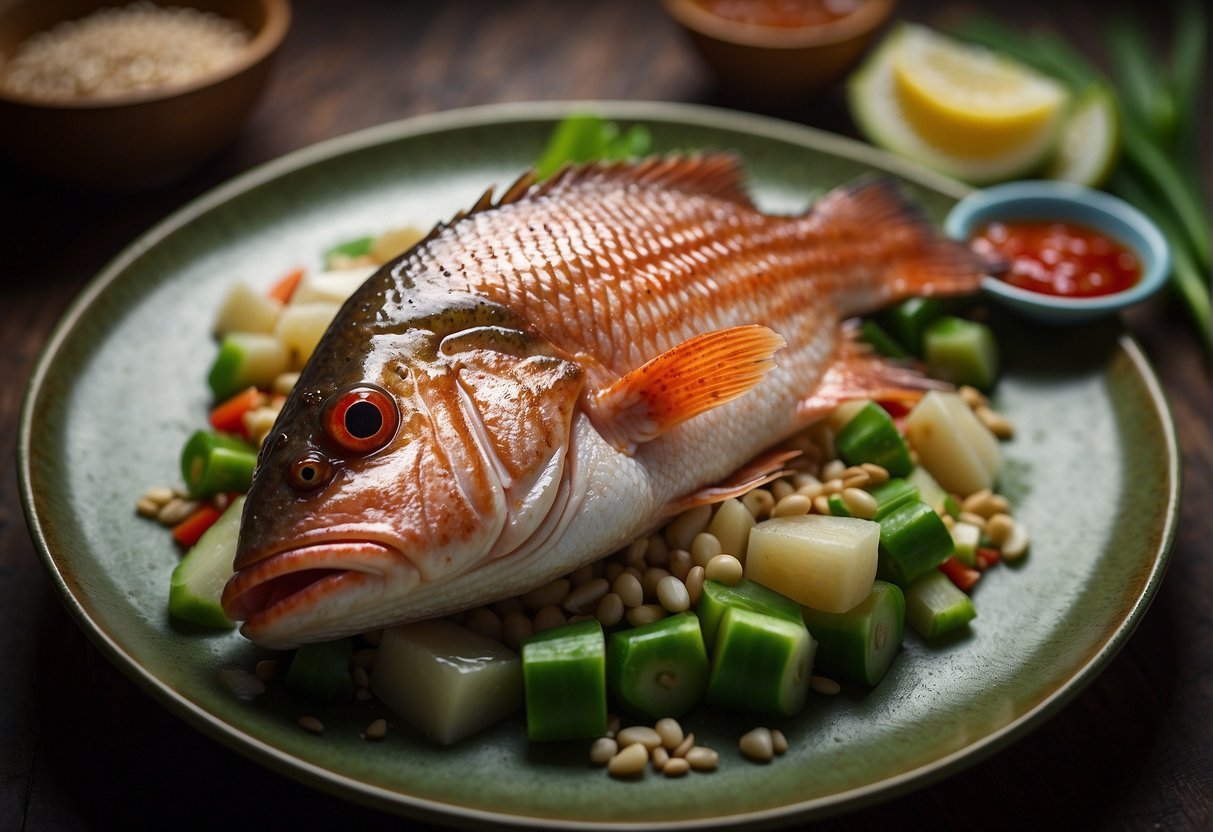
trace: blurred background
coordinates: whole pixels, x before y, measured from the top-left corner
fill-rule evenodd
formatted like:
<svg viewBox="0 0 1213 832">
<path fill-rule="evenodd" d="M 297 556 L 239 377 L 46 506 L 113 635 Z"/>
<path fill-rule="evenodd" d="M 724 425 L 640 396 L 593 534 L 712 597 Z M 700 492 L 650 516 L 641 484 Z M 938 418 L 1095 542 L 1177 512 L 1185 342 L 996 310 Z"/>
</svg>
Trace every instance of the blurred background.
<svg viewBox="0 0 1213 832">
<path fill-rule="evenodd" d="M 25 381 L 53 325 L 87 281 L 142 232 L 185 203 L 234 176 L 298 148 L 384 122 L 453 108 L 508 101 L 618 99 L 689 102 L 766 114 L 859 138 L 842 83 L 828 81 L 820 91 L 773 94 L 721 81 L 657 0 L 473 2 L 390 2 L 386 0 L 302 1 L 292 5 L 289 28 L 270 64 L 262 92 L 214 153 L 159 184 L 128 190 L 86 188 L 47 178 L 0 157 L 0 435 L 0 680 L 0 828 L 28 830 L 130 828 L 413 828 L 403 821 L 324 795 L 247 761 L 186 726 L 130 683 L 89 644 L 53 594 L 21 517 L 12 440 Z M 1169 392 L 1184 450 L 1186 502 L 1171 572 L 1134 638 L 1105 672 L 1057 716 L 1006 750 L 941 783 L 861 812 L 803 827 L 812 829 L 933 828 L 1207 829 L 1209 815 L 1211 727 L 1210 554 L 1213 457 L 1208 353 L 1181 308 L 1162 295 L 1127 315 Z M 998 16 L 1031 44 L 1037 31 L 1059 34 L 1097 66 L 1113 70 L 1120 54 L 1105 36 L 1109 13 L 1102 5 L 1023 1 L 998 7 Z M 947 30 L 989 4 L 901 0 L 892 16 Z M 1168 54 L 1170 17 L 1162 3 L 1136 18 L 1158 55 Z M 1210 145 L 1208 62 L 1197 106 L 1202 148 Z M 1194 174 L 1206 216 L 1211 184 L 1207 151 Z M 10 110 L 0 110 L 0 132 L 31 130 Z M 79 141 L 71 126 L 53 128 L 40 142 Z M 14 3 L 0 0 L 0 21 Z"/>
</svg>

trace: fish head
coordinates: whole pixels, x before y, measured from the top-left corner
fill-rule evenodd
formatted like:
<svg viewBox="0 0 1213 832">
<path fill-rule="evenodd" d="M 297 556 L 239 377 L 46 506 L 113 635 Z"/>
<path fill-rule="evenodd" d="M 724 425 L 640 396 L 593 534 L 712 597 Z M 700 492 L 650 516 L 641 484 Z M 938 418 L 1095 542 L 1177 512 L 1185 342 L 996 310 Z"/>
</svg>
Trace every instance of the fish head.
<svg viewBox="0 0 1213 832">
<path fill-rule="evenodd" d="M 573 415 L 583 384 L 579 363 L 555 354 L 543 337 L 505 326 L 476 326 L 454 329 L 432 326 L 374 335 L 357 360 L 313 357 L 284 406 L 262 449 L 244 509 L 233 574 L 223 593 L 223 608 L 251 640 L 270 647 L 290 647 L 449 612 L 432 599 L 465 597 L 464 607 L 476 603 L 456 581 L 483 593 L 468 576 L 477 566 L 517 553 L 536 534 L 556 500 L 565 471 Z"/>
</svg>

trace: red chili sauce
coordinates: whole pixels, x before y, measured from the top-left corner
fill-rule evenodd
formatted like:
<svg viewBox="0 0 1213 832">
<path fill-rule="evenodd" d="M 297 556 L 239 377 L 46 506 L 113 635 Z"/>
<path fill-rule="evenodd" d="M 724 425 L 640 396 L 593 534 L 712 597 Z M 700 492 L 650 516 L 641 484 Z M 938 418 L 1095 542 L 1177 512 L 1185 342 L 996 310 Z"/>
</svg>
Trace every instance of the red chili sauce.
<svg viewBox="0 0 1213 832">
<path fill-rule="evenodd" d="M 852 13 L 862 4 L 863 0 L 695 0 L 698 5 L 715 16 L 734 22 L 788 28 L 797 28 L 831 23 Z"/>
<path fill-rule="evenodd" d="M 980 253 L 1001 258 L 1008 264 L 1008 271 L 1001 276 L 1003 280 L 1017 287 L 1049 295 L 1080 298 L 1113 294 L 1133 286 L 1141 278 L 1141 266 L 1136 255 L 1122 244 L 1093 229 L 1079 224 L 1050 221 L 993 222 L 982 228 L 973 239 L 973 248 Z"/>
</svg>

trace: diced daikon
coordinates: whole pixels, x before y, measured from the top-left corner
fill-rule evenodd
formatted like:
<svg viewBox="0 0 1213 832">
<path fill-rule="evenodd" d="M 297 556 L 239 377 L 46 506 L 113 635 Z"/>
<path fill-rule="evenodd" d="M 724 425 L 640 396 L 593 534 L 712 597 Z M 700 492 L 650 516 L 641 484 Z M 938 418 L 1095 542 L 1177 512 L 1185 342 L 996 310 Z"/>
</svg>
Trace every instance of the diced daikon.
<svg viewBox="0 0 1213 832">
<path fill-rule="evenodd" d="M 905 422 L 905 434 L 919 461 L 947 492 L 964 496 L 994 485 L 1000 463 L 1000 453 L 997 440 L 977 418 L 967 404 L 955 393 L 931 391 L 911 411 Z"/>
<path fill-rule="evenodd" d="M 878 523 L 869 520 L 813 514 L 773 518 L 758 524 L 750 532 L 744 576 L 804 605 L 829 613 L 845 612 L 865 600 L 871 591 L 877 568 L 880 528 Z"/>
</svg>

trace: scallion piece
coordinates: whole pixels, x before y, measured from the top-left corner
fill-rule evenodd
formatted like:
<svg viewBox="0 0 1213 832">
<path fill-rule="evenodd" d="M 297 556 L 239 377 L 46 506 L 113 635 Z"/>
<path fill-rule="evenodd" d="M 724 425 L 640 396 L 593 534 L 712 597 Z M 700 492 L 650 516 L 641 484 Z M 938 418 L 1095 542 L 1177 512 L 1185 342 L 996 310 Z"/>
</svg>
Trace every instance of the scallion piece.
<svg viewBox="0 0 1213 832">
<path fill-rule="evenodd" d="M 880 519 L 880 539 L 878 573 L 880 577 L 904 587 L 908 586 L 924 574 L 934 569 L 952 554 L 954 545 L 950 532 L 940 518 L 927 504 L 915 501 L 901 506 Z"/>
<path fill-rule="evenodd" d="M 909 454 L 909 447 L 886 411 L 874 402 L 866 405 L 840 430 L 835 439 L 835 444 L 840 457 L 849 465 L 872 463 L 882 466 L 894 477 L 901 477 L 910 473 L 914 466 Z"/>
<path fill-rule="evenodd" d="M 183 449 L 181 459 L 181 471 L 190 497 L 199 498 L 225 492 L 247 492 L 250 486 L 253 472 L 257 461 L 257 451 L 248 443 L 233 437 L 210 431 L 198 430 L 190 437 Z"/>
<path fill-rule="evenodd" d="M 544 741 L 599 737 L 605 733 L 607 721 L 606 692 L 606 651 L 602 625 L 595 619 L 539 632 L 525 640 L 521 648 L 528 738 L 533 741 Z"/>
<path fill-rule="evenodd" d="M 907 622 L 924 638 L 931 639 L 963 626 L 976 617 L 976 610 L 969 596 L 956 587 L 948 577 L 936 569 L 932 569 L 908 587 L 905 592 Z"/>
<path fill-rule="evenodd" d="M 894 584 L 876 580 L 868 598 L 852 609 L 843 613 L 828 613 L 808 608 L 804 609 L 805 622 L 818 645 L 815 657 L 815 671 L 831 678 L 875 685 L 882 679 L 902 643 L 906 610 L 905 599 L 901 589 Z"/>
<path fill-rule="evenodd" d="M 653 719 L 682 716 L 702 700 L 706 692 L 709 673 L 709 662 L 699 622 L 694 614 L 688 612 L 674 615 L 640 626 L 615 632 L 611 635 L 607 650 L 607 684 L 612 696 L 627 710 Z"/>
</svg>

